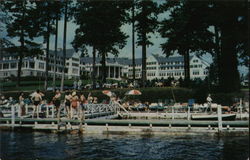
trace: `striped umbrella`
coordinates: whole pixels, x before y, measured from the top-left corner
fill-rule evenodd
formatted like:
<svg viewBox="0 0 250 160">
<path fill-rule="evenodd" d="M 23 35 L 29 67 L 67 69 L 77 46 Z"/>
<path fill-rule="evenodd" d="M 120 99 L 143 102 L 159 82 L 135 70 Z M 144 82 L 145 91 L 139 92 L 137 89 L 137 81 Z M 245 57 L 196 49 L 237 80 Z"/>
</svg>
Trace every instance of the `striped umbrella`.
<svg viewBox="0 0 250 160">
<path fill-rule="evenodd" d="M 131 90 L 127 92 L 126 91 L 125 95 L 141 95 L 142 93 L 138 90 Z"/>
<path fill-rule="evenodd" d="M 108 90 L 103 90 L 102 93 L 110 97 L 116 95 L 114 93 Z"/>
</svg>

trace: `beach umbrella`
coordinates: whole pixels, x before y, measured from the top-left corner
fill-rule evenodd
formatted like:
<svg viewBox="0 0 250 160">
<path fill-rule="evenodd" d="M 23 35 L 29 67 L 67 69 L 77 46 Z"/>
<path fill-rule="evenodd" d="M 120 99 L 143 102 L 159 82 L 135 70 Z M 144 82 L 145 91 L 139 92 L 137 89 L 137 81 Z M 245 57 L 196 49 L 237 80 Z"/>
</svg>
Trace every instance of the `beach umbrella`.
<svg viewBox="0 0 250 160">
<path fill-rule="evenodd" d="M 127 92 L 126 91 L 125 95 L 141 95 L 142 93 L 138 90 L 131 90 Z"/>
<path fill-rule="evenodd" d="M 110 97 L 116 95 L 114 93 L 108 90 L 103 90 L 102 93 Z"/>
</svg>

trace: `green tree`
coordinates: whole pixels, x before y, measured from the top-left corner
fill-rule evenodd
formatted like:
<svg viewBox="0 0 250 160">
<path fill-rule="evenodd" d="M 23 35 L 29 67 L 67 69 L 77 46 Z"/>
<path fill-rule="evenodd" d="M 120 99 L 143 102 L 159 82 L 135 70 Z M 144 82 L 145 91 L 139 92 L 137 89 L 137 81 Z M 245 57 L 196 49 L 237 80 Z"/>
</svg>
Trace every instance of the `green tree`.
<svg viewBox="0 0 250 160">
<path fill-rule="evenodd" d="M 62 72 L 61 83 L 60 90 L 63 91 L 64 85 L 65 73 L 66 57 L 66 47 L 67 31 L 67 24 L 69 15 L 68 10 L 68 6 L 71 6 L 72 2 L 70 1 L 65 0 L 63 7 L 64 5 L 64 27 L 63 42 L 63 68 Z"/>
<path fill-rule="evenodd" d="M 158 25 L 157 18 L 158 10 L 157 3 L 150 0 L 140 0 L 135 3 L 136 10 L 136 14 L 134 18 L 135 24 L 135 29 L 137 33 L 138 38 L 137 40 L 137 44 L 138 46 L 142 46 L 142 84 L 145 88 L 146 81 L 147 79 L 146 74 L 146 65 L 147 49 L 146 51 L 147 46 L 154 44 L 150 41 L 150 33 L 154 33 L 156 30 Z"/>
<path fill-rule="evenodd" d="M 86 47 L 89 46 L 93 48 L 93 69 L 92 78 L 95 85 L 95 78 L 96 80 L 95 73 L 95 62 L 96 50 L 98 53 L 101 57 L 102 71 L 102 83 L 106 83 L 106 57 L 108 53 L 115 54 L 113 55 L 118 55 L 118 49 L 124 48 L 127 36 L 119 28 L 125 23 L 127 15 L 125 4 L 127 4 L 123 2 L 113 1 L 104 1 L 106 2 L 91 0 L 89 1 L 80 1 L 77 3 L 74 16 L 76 24 L 80 25 L 76 30 L 76 35 L 74 40 L 72 43 L 75 49 L 80 50 L 84 53 L 86 53 Z"/>
<path fill-rule="evenodd" d="M 216 58 L 218 69 L 218 73 L 219 87 L 220 91 L 227 92 L 233 92 L 239 90 L 240 86 L 240 78 L 238 68 L 239 63 L 238 59 L 241 59 L 242 64 L 249 65 L 249 52 L 247 52 L 248 48 L 248 41 L 249 37 L 248 30 L 248 23 L 247 8 L 249 2 L 239 1 L 232 1 L 227 3 L 223 3 L 218 1 L 214 2 L 211 2 L 208 7 L 209 9 L 209 19 L 206 20 L 215 27 L 215 35 L 217 40 L 216 47 Z M 211 18 L 216 17 L 217 18 Z"/>
<path fill-rule="evenodd" d="M 207 4 L 202 2 L 192 1 L 179 1 L 181 2 L 166 1 L 161 7 L 162 10 L 170 13 L 168 18 L 166 18 L 161 22 L 161 26 L 159 30 L 160 33 L 163 38 L 166 38 L 166 42 L 162 43 L 161 46 L 164 54 L 168 56 L 173 55 L 177 51 L 179 54 L 184 56 L 184 67 L 185 83 L 187 87 L 190 80 L 190 66 L 189 62 L 190 52 L 195 52 L 199 55 L 203 54 L 207 52 L 212 52 L 213 44 L 213 34 L 208 30 L 209 26 L 206 22 L 203 17 L 206 17 L 208 13 L 206 12 L 207 8 Z"/>
<path fill-rule="evenodd" d="M 42 30 L 40 31 L 40 35 L 44 37 L 44 43 L 46 43 L 46 57 L 45 62 L 46 60 L 45 74 L 45 78 L 44 89 L 46 90 L 48 86 L 48 76 L 49 68 L 51 68 L 51 66 L 49 66 L 49 59 L 50 41 L 50 35 L 55 32 L 55 28 L 54 25 L 60 13 L 60 9 L 61 7 L 60 2 L 54 1 L 37 1 L 36 4 L 37 13 L 38 13 L 40 17 L 39 20 L 42 27 Z"/>
<path fill-rule="evenodd" d="M 22 1 L 5 1 L 3 4 L 4 8 L 6 12 L 11 15 L 11 20 L 7 22 L 6 26 L 7 30 L 7 36 L 11 38 L 18 38 L 19 43 L 20 41 L 20 46 L 16 46 L 9 47 L 6 51 L 16 55 L 17 52 L 18 62 L 17 81 L 17 85 L 19 88 L 20 84 L 21 71 L 23 59 L 26 56 L 34 55 L 39 54 L 41 53 L 40 46 L 40 45 L 34 42 L 33 43 L 33 38 L 38 36 L 38 31 L 40 30 L 40 26 L 38 21 L 37 20 L 38 18 L 36 13 L 35 15 L 34 5 L 31 5 L 32 2 L 28 3 L 29 2 L 24 0 Z"/>
<path fill-rule="evenodd" d="M 56 5 L 55 12 L 55 22 L 56 20 L 55 25 L 55 41 L 54 56 L 54 63 L 53 67 L 54 65 L 53 70 L 54 68 L 53 73 L 54 71 L 53 76 L 53 89 L 55 90 L 56 85 L 55 80 L 56 82 L 56 61 L 57 53 L 58 33 L 58 22 L 60 19 L 62 15 L 63 3 L 60 1 L 55 1 Z"/>
</svg>

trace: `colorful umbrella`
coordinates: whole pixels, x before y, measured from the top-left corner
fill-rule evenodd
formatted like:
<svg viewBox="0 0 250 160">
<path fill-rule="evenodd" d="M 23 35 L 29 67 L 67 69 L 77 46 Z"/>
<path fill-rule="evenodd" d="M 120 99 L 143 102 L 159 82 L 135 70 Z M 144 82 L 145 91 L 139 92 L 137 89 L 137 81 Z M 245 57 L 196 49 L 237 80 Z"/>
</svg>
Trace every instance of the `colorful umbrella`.
<svg viewBox="0 0 250 160">
<path fill-rule="evenodd" d="M 131 90 L 127 92 L 126 91 L 125 95 L 141 95 L 142 93 L 138 90 Z"/>
<path fill-rule="evenodd" d="M 114 93 L 108 90 L 103 90 L 102 93 L 110 97 L 116 95 Z"/>
</svg>

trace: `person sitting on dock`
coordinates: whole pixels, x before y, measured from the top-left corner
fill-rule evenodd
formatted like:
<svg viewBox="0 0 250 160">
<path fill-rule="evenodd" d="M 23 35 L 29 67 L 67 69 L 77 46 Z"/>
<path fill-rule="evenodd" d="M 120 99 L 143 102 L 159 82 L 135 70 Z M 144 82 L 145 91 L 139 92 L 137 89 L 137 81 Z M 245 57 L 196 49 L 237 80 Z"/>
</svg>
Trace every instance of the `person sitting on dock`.
<svg viewBox="0 0 250 160">
<path fill-rule="evenodd" d="M 33 95 L 31 99 L 32 99 L 34 105 L 33 110 L 32 118 L 34 118 L 35 112 L 37 113 L 37 118 L 39 118 L 39 109 L 38 108 L 42 100 L 42 95 L 40 94 L 40 90 L 37 90 Z"/>
<path fill-rule="evenodd" d="M 56 111 L 58 117 L 59 116 L 61 101 L 60 103 L 61 94 L 59 90 L 56 90 L 55 96 L 54 96 L 52 100 L 54 105 L 56 107 Z"/>
<path fill-rule="evenodd" d="M 74 93 L 73 91 L 72 95 L 71 108 L 70 106 L 71 110 L 71 117 L 69 118 L 73 118 L 74 114 L 74 112 L 76 112 L 78 116 L 79 106 L 79 100 L 78 102 L 79 99 L 75 91 Z"/>
</svg>

